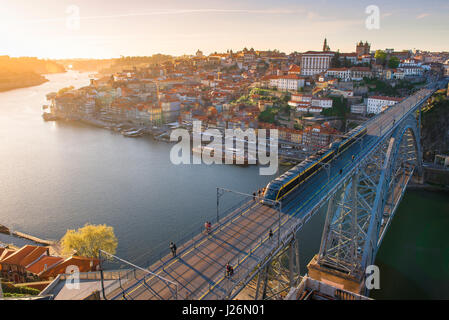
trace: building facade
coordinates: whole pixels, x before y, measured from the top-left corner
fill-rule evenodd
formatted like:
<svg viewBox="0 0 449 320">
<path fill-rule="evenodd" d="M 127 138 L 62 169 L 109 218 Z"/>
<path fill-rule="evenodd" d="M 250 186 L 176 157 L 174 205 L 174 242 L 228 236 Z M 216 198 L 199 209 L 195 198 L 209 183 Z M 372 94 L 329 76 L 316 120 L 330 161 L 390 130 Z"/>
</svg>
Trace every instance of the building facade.
<svg viewBox="0 0 449 320">
<path fill-rule="evenodd" d="M 316 52 L 310 51 L 305 53 L 301 57 L 301 75 L 306 76 L 313 76 L 325 72 L 329 69 L 330 64 L 334 54 L 333 52 Z"/>
<path fill-rule="evenodd" d="M 401 98 L 392 97 L 380 96 L 373 96 L 368 98 L 367 105 L 367 113 L 370 114 L 377 114 L 383 111 L 384 109 L 389 107 L 401 101 L 403 99 Z"/>
<path fill-rule="evenodd" d="M 361 40 L 356 46 L 356 50 L 357 56 L 369 55 L 370 53 L 370 44 L 367 42 L 363 43 Z"/>
</svg>

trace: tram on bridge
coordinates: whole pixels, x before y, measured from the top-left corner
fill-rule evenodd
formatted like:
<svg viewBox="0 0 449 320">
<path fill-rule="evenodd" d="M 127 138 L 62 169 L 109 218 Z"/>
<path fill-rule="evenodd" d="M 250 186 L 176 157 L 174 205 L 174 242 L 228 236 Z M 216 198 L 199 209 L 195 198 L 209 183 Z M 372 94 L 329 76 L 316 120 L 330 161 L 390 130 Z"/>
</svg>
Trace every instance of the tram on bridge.
<svg viewBox="0 0 449 320">
<path fill-rule="evenodd" d="M 323 169 L 323 164 L 327 164 L 344 152 L 357 141 L 365 136 L 367 132 L 367 128 L 363 126 L 358 126 L 330 145 L 328 149 L 323 149 L 283 174 L 268 184 L 265 191 L 262 203 L 270 206 L 277 202 L 284 200 L 295 190 L 313 176 Z"/>
</svg>

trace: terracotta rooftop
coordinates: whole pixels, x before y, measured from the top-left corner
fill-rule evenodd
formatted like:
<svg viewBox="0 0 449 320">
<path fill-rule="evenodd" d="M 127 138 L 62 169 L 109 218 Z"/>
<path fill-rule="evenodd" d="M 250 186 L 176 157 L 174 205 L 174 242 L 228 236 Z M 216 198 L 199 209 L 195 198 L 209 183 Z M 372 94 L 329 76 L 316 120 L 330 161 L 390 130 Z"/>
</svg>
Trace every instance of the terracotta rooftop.
<svg viewBox="0 0 449 320">
<path fill-rule="evenodd" d="M 30 272 L 35 274 L 39 274 L 45 270 L 63 261 L 64 261 L 64 259 L 60 257 L 46 256 L 42 256 L 39 260 L 34 263 L 26 268 L 26 270 Z"/>
<path fill-rule="evenodd" d="M 29 245 L 25 245 L 25 246 L 16 251 L 12 254 L 7 257 L 2 259 L 1 262 L 4 263 L 12 264 L 21 265 L 22 260 L 23 260 L 36 249 L 37 246 Z"/>
<path fill-rule="evenodd" d="M 72 266 L 76 266 L 79 268 L 79 272 L 86 272 L 90 271 L 95 270 L 97 265 L 99 265 L 99 260 L 94 258 L 80 257 L 76 256 L 72 256 L 61 262 L 51 267 L 39 274 L 40 277 L 44 278 L 57 276 L 58 274 L 62 274 L 66 273 L 67 267 Z M 91 267 L 90 265 L 92 260 L 93 266 Z"/>
</svg>

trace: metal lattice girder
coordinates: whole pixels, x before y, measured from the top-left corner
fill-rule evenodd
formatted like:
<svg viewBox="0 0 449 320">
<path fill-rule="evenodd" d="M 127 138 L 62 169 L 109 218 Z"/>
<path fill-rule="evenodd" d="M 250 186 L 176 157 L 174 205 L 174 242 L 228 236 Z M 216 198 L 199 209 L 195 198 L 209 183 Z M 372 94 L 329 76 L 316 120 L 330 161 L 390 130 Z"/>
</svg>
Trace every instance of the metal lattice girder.
<svg viewBox="0 0 449 320">
<path fill-rule="evenodd" d="M 373 263 L 384 234 L 390 223 L 397 206 L 401 199 L 409 179 L 415 170 L 421 166 L 421 155 L 417 119 L 411 114 L 391 132 L 383 137 L 382 141 L 369 155 L 364 161 L 341 186 L 328 203 L 328 211 L 319 255 L 318 263 L 343 272 L 358 278 L 362 277 L 367 266 Z"/>
</svg>

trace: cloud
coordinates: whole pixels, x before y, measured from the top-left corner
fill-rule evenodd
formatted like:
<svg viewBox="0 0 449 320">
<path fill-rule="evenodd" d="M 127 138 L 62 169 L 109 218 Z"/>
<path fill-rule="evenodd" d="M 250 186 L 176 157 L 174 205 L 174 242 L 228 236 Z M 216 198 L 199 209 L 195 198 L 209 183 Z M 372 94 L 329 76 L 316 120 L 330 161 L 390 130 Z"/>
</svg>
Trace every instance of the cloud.
<svg viewBox="0 0 449 320">
<path fill-rule="evenodd" d="M 428 13 L 424 13 L 419 15 L 415 18 L 420 19 L 422 19 L 431 15 Z"/>
</svg>

